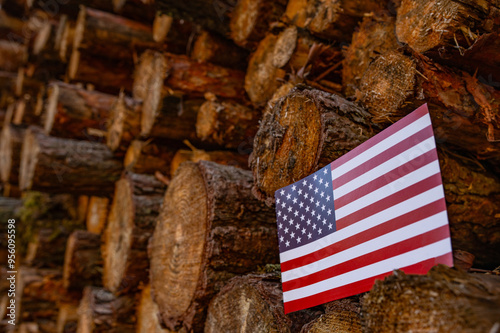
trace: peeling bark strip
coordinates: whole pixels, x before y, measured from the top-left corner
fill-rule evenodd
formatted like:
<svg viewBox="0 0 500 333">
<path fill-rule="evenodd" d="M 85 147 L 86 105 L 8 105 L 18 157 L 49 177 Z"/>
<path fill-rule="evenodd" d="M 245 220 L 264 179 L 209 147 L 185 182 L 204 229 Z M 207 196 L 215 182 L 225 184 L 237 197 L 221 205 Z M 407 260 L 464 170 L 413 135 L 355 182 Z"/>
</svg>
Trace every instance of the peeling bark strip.
<svg viewBox="0 0 500 333">
<path fill-rule="evenodd" d="M 19 185 L 22 190 L 37 190 L 49 192 L 86 194 L 95 194 L 112 193 L 114 186 L 114 182 L 119 179 L 123 167 L 121 161 L 117 160 L 108 148 L 103 144 L 92 142 L 50 137 L 43 134 L 41 129 L 34 127 L 30 127 L 25 134 L 21 154 Z"/>
<path fill-rule="evenodd" d="M 63 284 L 65 289 L 82 291 L 86 285 L 98 286 L 102 285 L 102 262 L 100 246 L 100 235 L 81 230 L 75 230 L 69 237 L 67 241 L 63 270 Z"/>
<path fill-rule="evenodd" d="M 494 162 L 500 160 L 500 145 L 496 141 L 500 139 L 500 93 L 494 89 L 480 82 L 475 78 L 464 72 L 450 69 L 435 63 L 426 57 L 416 54 L 411 58 L 397 52 L 390 52 L 380 56 L 370 65 L 361 82 L 361 101 L 370 113 L 374 114 L 374 122 L 391 123 L 396 121 L 413 110 L 417 106 L 425 102 L 429 103 L 429 108 L 437 141 L 446 144 L 451 145 L 472 153 L 481 159 L 490 159 Z"/>
<path fill-rule="evenodd" d="M 497 325 L 500 314 L 500 277 L 486 274 L 470 274 L 441 265 L 435 267 L 426 275 L 407 275 L 399 271 L 381 281 L 377 281 L 372 289 L 362 300 L 362 322 L 366 332 L 423 331 L 458 332 L 490 332 Z"/>
<path fill-rule="evenodd" d="M 2 183 L 18 184 L 19 180 L 19 170 L 20 164 L 22 143 L 25 135 L 25 128 L 18 126 L 9 124 L 3 126 L 0 138 L 0 172 Z"/>
<path fill-rule="evenodd" d="M 257 266 L 278 261 L 275 215 L 274 211 L 255 199 L 251 193 L 252 179 L 251 173 L 237 168 L 219 165 L 215 163 L 202 161 L 196 164 L 191 162 L 183 163 L 177 171 L 168 188 L 149 249 L 151 284 L 154 299 L 158 305 L 164 323 L 171 331 L 183 326 L 188 330 L 201 331 L 205 321 L 208 302 L 225 283 L 231 277 L 254 270 Z"/>
<path fill-rule="evenodd" d="M 161 205 L 166 186 L 153 176 L 127 173 L 116 183 L 115 192 L 109 215 L 106 229 L 104 233 L 102 250 L 104 262 L 103 279 L 103 286 L 114 293 L 137 289 L 140 283 L 147 283 L 149 263 L 147 256 L 147 246 L 149 239 L 153 232 Z"/>
<path fill-rule="evenodd" d="M 301 28 L 306 28 L 313 34 L 326 39 L 337 41 L 350 41 L 354 30 L 359 22 L 365 14 L 381 10 L 387 8 L 387 1 L 369 0 L 360 1 L 340 0 L 289 0 L 285 14 L 285 18 L 291 23 Z"/>
<path fill-rule="evenodd" d="M 231 279 L 213 299 L 210 303 L 204 330 L 205 333 L 231 332 L 249 333 L 254 332 L 275 332 L 280 333 L 299 332 L 301 327 L 321 314 L 318 308 L 303 310 L 285 316 L 283 306 L 281 284 L 279 275 L 268 273 L 266 274 L 251 274 Z"/>
<path fill-rule="evenodd" d="M 136 333 L 135 302 L 134 296 L 127 295 L 119 296 L 115 296 L 105 289 L 88 286 L 83 290 L 83 297 L 80 303 L 78 310 L 79 317 L 77 331 L 79 333 Z"/>
<path fill-rule="evenodd" d="M 265 200 L 269 204 L 274 203 L 274 192 L 280 188 L 290 184 L 310 174 L 351 150 L 375 134 L 370 127 L 370 115 L 361 108 L 339 96 L 318 90 L 297 86 L 287 95 L 279 100 L 271 111 L 264 116 L 254 141 L 254 149 L 250 157 L 249 162 L 253 172 L 255 182 L 253 191 L 261 200 Z"/>
<path fill-rule="evenodd" d="M 68 84 L 61 82 L 54 82 L 48 85 L 48 95 L 45 107 L 45 111 L 42 116 L 44 120 L 44 130 L 47 135 L 77 139 L 91 139 L 96 137 L 91 134 L 97 131 L 88 131 L 91 129 L 101 132 L 105 131 L 110 115 L 112 106 L 117 100 L 116 96 L 102 93 L 95 91 L 90 91 L 77 86 Z"/>
</svg>

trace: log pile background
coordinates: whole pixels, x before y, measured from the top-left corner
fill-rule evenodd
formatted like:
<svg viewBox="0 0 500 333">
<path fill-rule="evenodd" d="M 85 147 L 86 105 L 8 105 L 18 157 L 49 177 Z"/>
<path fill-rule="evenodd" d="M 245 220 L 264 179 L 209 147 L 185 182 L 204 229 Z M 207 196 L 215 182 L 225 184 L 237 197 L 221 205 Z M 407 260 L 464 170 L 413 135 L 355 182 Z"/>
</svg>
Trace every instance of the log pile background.
<svg viewBox="0 0 500 333">
<path fill-rule="evenodd" d="M 499 1 L 337 0 L 0 0 L 0 169 L 1 183 L 0 280 L 1 330 L 8 332 L 328 332 L 443 331 L 496 332 L 500 330 L 500 9 Z M 437 266 L 427 276 L 412 276 L 399 272 L 377 283 L 370 292 L 287 315 L 283 311 L 274 205 L 274 191 L 308 175 L 362 143 L 422 104 L 428 103 L 437 140 L 448 211 L 456 269 Z M 7 324 L 7 234 L 6 220 L 17 218 L 17 326 Z"/>
</svg>

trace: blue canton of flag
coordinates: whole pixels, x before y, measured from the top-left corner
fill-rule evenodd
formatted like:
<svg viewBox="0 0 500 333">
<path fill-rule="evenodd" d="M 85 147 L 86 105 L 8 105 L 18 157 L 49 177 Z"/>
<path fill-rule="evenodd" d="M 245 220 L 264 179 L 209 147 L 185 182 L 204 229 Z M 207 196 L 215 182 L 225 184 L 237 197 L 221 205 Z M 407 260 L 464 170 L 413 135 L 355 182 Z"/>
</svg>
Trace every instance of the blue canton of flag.
<svg viewBox="0 0 500 333">
<path fill-rule="evenodd" d="M 275 193 L 280 252 L 295 248 L 310 243 L 336 231 L 333 191 L 332 184 L 331 168 L 329 164 L 315 173 L 297 182 L 279 190 Z"/>
</svg>

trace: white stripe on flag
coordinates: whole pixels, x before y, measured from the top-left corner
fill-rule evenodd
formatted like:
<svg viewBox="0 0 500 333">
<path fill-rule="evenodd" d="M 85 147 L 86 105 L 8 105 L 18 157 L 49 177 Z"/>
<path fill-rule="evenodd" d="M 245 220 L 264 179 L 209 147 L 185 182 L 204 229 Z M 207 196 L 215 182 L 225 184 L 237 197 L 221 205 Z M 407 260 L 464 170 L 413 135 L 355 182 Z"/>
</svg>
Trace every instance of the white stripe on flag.
<svg viewBox="0 0 500 333">
<path fill-rule="evenodd" d="M 431 124 L 430 116 L 427 114 L 417 120 L 381 141 L 355 157 L 334 169 L 335 173 L 331 173 L 334 180 L 338 175 L 342 175 L 361 164 L 378 155 L 382 152 L 389 149 L 397 143 L 407 138 L 425 128 Z"/>
<path fill-rule="evenodd" d="M 282 263 L 310 254 L 321 248 L 326 244 L 332 244 L 361 232 L 369 229 L 402 215 L 440 199 L 444 198 L 444 194 L 442 184 L 420 194 L 366 218 L 358 222 L 337 231 L 314 242 L 280 253 L 280 259 Z"/>
<path fill-rule="evenodd" d="M 289 291 L 283 293 L 284 302 L 287 302 L 314 295 L 320 292 L 336 288 L 368 278 L 389 272 L 402 266 L 411 265 L 446 254 L 450 252 L 450 240 L 447 238 L 434 243 L 376 263 L 327 279 L 311 285 Z"/>
<path fill-rule="evenodd" d="M 439 162 L 436 160 L 388 184 L 355 200 L 344 206 L 335 210 L 336 219 L 338 220 L 360 209 L 378 201 L 381 199 L 408 187 L 416 183 L 440 172 Z M 335 188 L 334 193 L 335 200 L 337 197 L 337 191 Z"/>
<path fill-rule="evenodd" d="M 361 175 L 338 188 L 334 186 L 334 198 L 338 199 L 352 191 L 384 174 L 385 174 L 393 170 L 409 161 L 422 155 L 431 150 L 436 148 L 434 137 L 431 137 L 418 144 L 407 149 L 407 150 L 400 154 L 369 170 Z M 332 181 L 335 186 L 335 177 L 343 176 L 336 170 L 332 172 Z"/>
<path fill-rule="evenodd" d="M 366 254 L 428 232 L 448 224 L 446 211 L 444 211 L 409 225 L 385 234 L 384 235 L 352 247 L 323 259 L 314 262 L 282 273 L 282 281 L 286 282 L 318 272 Z M 389 252 L 387 256 L 392 255 Z"/>
</svg>

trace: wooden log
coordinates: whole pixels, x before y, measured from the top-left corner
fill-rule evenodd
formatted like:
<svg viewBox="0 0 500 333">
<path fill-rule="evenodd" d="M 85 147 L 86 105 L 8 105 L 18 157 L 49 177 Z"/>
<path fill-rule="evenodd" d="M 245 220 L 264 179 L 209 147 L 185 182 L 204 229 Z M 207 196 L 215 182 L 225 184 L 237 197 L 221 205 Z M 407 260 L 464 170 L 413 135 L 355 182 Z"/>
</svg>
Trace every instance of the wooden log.
<svg viewBox="0 0 500 333">
<path fill-rule="evenodd" d="M 467 67 L 472 75 L 479 69 L 482 76 L 494 75 L 493 80 L 498 82 L 500 78 L 498 67 L 500 60 L 498 56 L 499 42 L 491 42 L 496 39 L 500 25 L 498 3 L 492 0 L 477 2 L 448 1 L 444 2 L 404 0 L 400 5 L 397 13 L 396 34 L 399 41 L 405 43 L 417 52 L 424 53 L 436 61 Z M 487 38 L 488 33 L 495 33 Z M 483 34 L 485 40 L 480 40 Z"/>
<path fill-rule="evenodd" d="M 196 38 L 193 44 L 190 56 L 195 60 L 202 62 L 208 62 L 217 65 L 235 69 L 244 70 L 246 69 L 247 61 L 249 55 L 247 51 L 237 46 L 229 40 L 208 31 L 202 31 Z"/>
<path fill-rule="evenodd" d="M 359 29 L 353 33 L 351 43 L 345 53 L 342 68 L 342 78 L 343 92 L 345 96 L 355 96 L 357 90 L 359 90 L 360 82 L 365 72 L 372 61 L 379 55 L 398 48 L 398 42 L 394 33 L 395 25 L 395 17 L 390 16 L 387 12 L 378 12 L 373 15 L 365 17 L 360 24 Z"/>
<path fill-rule="evenodd" d="M 310 84 L 323 86 L 323 90 L 332 90 L 327 86 L 334 86 L 340 91 L 340 78 L 341 52 L 338 47 L 328 46 L 324 44 L 304 31 L 298 29 L 294 26 L 286 28 L 280 28 L 270 33 L 266 38 L 262 40 L 257 49 L 250 59 L 245 79 L 245 88 L 251 101 L 258 106 L 263 106 L 271 98 L 273 93 L 281 84 L 286 73 L 290 73 L 294 82 L 306 82 Z"/>
<path fill-rule="evenodd" d="M 87 231 L 96 234 L 100 234 L 104 229 L 108 215 L 109 203 L 110 199 L 106 197 L 91 196 L 89 200 L 87 213 L 86 218 L 86 223 Z"/>
<path fill-rule="evenodd" d="M 244 73 L 240 71 L 226 68 L 207 63 L 199 63 L 186 56 L 150 51 L 146 51 L 141 57 L 134 76 L 134 92 L 133 97 L 138 99 L 144 101 L 143 111 L 159 104 L 162 95 L 165 96 L 175 91 L 194 97 L 202 97 L 207 91 L 221 97 L 244 100 L 245 96 L 243 85 L 244 77 Z"/>
<path fill-rule="evenodd" d="M 146 24 L 130 20 L 114 14 L 81 6 L 75 28 L 73 43 L 73 48 L 91 55 L 108 58 L 114 60 L 121 60 L 128 61 L 132 66 L 134 58 L 134 54 L 139 54 L 148 49 L 156 49 L 161 50 L 164 46 L 164 44 L 157 43 L 153 38 L 151 25 Z"/>
<path fill-rule="evenodd" d="M 36 10 L 31 14 L 29 26 L 30 24 L 36 32 L 32 42 L 30 58 L 32 61 L 36 59 L 53 60 L 58 61 L 59 59 L 58 51 L 59 47 L 67 20 L 68 19 L 66 15 L 53 15 L 41 10 Z"/>
<path fill-rule="evenodd" d="M 86 285 L 100 286 L 102 283 L 102 260 L 100 246 L 100 235 L 82 230 L 75 230 L 69 237 L 65 249 L 63 273 L 63 285 L 65 289 L 81 291 Z"/>
<path fill-rule="evenodd" d="M 142 114 L 142 104 L 137 100 L 127 97 L 122 90 L 110 109 L 110 114 L 107 126 L 106 139 L 107 146 L 113 151 L 120 150 L 124 150 L 127 145 L 133 140 L 140 135 L 140 129 Z"/>
<path fill-rule="evenodd" d="M 135 290 L 142 283 L 147 284 L 149 263 L 147 256 L 147 247 L 149 239 L 154 230 L 166 186 L 153 176 L 128 173 L 117 182 L 106 229 L 104 233 L 102 250 L 104 262 L 103 277 L 103 283 L 104 287 L 114 293 Z"/>
<path fill-rule="evenodd" d="M 253 270 L 259 265 L 277 262 L 277 242 L 274 212 L 255 199 L 251 193 L 252 179 L 250 172 L 209 162 L 202 161 L 196 164 L 191 162 L 183 163 L 177 171 L 168 188 L 149 248 L 151 283 L 154 298 L 159 307 L 163 321 L 167 328 L 173 330 L 182 326 L 189 330 L 200 331 L 204 324 L 208 302 L 229 278 Z"/>
<path fill-rule="evenodd" d="M 32 32 L 30 28 L 27 23 L 15 15 L 11 15 L 4 10 L 0 10 L 0 39 L 5 40 L 16 41 L 20 42 L 24 44 L 31 36 Z"/>
<path fill-rule="evenodd" d="M 13 41 L 0 40 L 0 70 L 5 71 L 16 72 L 27 60 L 28 55 L 28 51 L 26 45 L 20 44 Z"/>
<path fill-rule="evenodd" d="M 499 162 L 500 154 L 500 146 L 495 142 L 500 137 L 499 116 L 494 110 L 498 109 L 500 102 L 500 96 L 497 91 L 480 82 L 475 78 L 464 72 L 452 70 L 435 63 L 423 56 L 415 54 L 413 59 L 397 52 L 391 52 L 377 58 L 370 66 L 364 76 L 361 85 L 361 101 L 368 111 L 374 115 L 374 122 L 391 123 L 399 119 L 424 102 L 428 103 L 436 138 L 439 143 L 445 143 L 470 152 L 480 158 Z"/>
<path fill-rule="evenodd" d="M 102 333 L 106 332 L 115 333 L 136 333 L 136 322 L 134 314 L 135 302 L 133 296 L 127 295 L 119 296 L 115 296 L 105 289 L 88 286 L 84 288 L 83 296 L 78 309 L 79 316 L 77 330 L 78 333 Z"/>
<path fill-rule="evenodd" d="M 76 332 L 78 317 L 78 303 L 68 302 L 66 303 L 61 303 L 59 306 L 59 310 L 56 325 L 56 333 L 74 333 Z"/>
<path fill-rule="evenodd" d="M 406 275 L 400 270 L 382 280 L 377 281 L 372 289 L 362 300 L 362 313 L 363 326 L 366 332 L 420 331 L 449 331 L 486 332 L 498 326 L 498 319 L 500 315 L 500 278 L 496 276 L 483 274 L 470 274 L 441 265 L 433 268 L 427 275 Z"/>
<path fill-rule="evenodd" d="M 313 34 L 319 37 L 340 42 L 350 42 L 354 30 L 365 14 L 378 11 L 384 9 L 387 5 L 387 1 L 366 0 L 357 2 L 347 1 L 334 1 L 324 0 L 320 1 L 308 0 L 290 0 L 285 11 L 284 18 L 298 27 L 307 29 Z"/>
<path fill-rule="evenodd" d="M 279 21 L 285 10 L 287 2 L 282 0 L 265 1 L 239 0 L 231 14 L 230 27 L 230 36 L 236 44 L 248 49 L 255 49 L 260 41 L 264 38 L 266 33 L 272 23 Z"/>
<path fill-rule="evenodd" d="M 170 166 L 176 152 L 180 144 L 176 142 L 162 142 L 158 140 L 147 140 L 149 141 L 134 140 L 132 142 L 127 150 L 124 160 L 124 168 L 128 171 L 141 174 L 154 174 L 158 171 L 159 172 L 168 178 L 171 178 Z"/>
<path fill-rule="evenodd" d="M 2 130 L 0 142 L 0 173 L 2 182 L 14 184 L 18 184 L 19 178 L 20 154 L 24 137 L 25 131 L 24 127 L 9 124 L 4 126 Z"/>
<path fill-rule="evenodd" d="M 169 333 L 172 331 L 162 328 L 160 316 L 158 307 L 152 298 L 151 291 L 151 287 L 149 284 L 142 289 L 140 296 L 139 304 L 137 308 L 137 333 Z"/>
<path fill-rule="evenodd" d="M 219 164 L 226 165 L 248 170 L 248 154 L 230 151 L 207 151 L 191 147 L 191 150 L 180 149 L 175 153 L 170 166 L 170 174 L 173 176 L 182 163 L 188 161 L 194 162 L 205 161 L 210 161 Z"/>
<path fill-rule="evenodd" d="M 370 126 L 370 118 L 367 112 L 355 104 L 346 100 L 340 96 L 313 89 L 297 86 L 289 94 L 278 101 L 271 112 L 265 114 L 254 141 L 254 149 L 250 157 L 249 162 L 255 178 L 255 182 L 253 191 L 259 199 L 264 200 L 269 204 L 274 203 L 274 195 L 275 191 L 308 175 L 346 153 L 374 135 L 374 131 Z"/>
<path fill-rule="evenodd" d="M 171 16 L 158 11 L 153 22 L 153 39 L 159 43 L 166 43 L 166 50 L 169 52 L 179 54 L 187 54 L 190 47 L 190 41 L 198 29 L 198 26 L 192 22 L 184 20 L 180 20 L 176 19 Z"/>
<path fill-rule="evenodd" d="M 51 82 L 48 87 L 48 95 L 43 116 L 45 134 L 52 136 L 63 137 L 75 139 L 84 139 L 96 141 L 102 140 L 102 135 L 105 133 L 113 105 L 118 101 L 116 96 L 95 91 L 87 90 L 77 86 L 60 82 Z"/>
<path fill-rule="evenodd" d="M 346 298 L 331 302 L 324 305 L 326 313 L 302 327 L 301 333 L 320 333 L 324 332 L 357 333 L 363 332 L 363 328 L 361 324 L 361 320 L 359 298 L 355 296 L 356 297 Z"/>
<path fill-rule="evenodd" d="M 132 92 L 133 80 L 133 67 L 126 61 L 112 61 L 99 58 L 93 57 L 78 50 L 72 50 L 71 56 L 67 70 L 67 76 L 70 81 L 91 84 L 98 90 L 106 93 L 117 94 L 123 89 L 128 92 Z"/>
<path fill-rule="evenodd" d="M 204 141 L 213 142 L 225 148 L 238 148 L 245 141 L 252 140 L 258 128 L 258 123 L 261 117 L 261 111 L 257 109 L 248 107 L 230 100 L 217 100 L 216 96 L 212 94 L 206 94 L 206 100 L 200 108 L 197 115 L 196 128 L 197 136 Z"/>
<path fill-rule="evenodd" d="M 229 31 L 229 20 L 230 14 L 236 3 L 236 1 L 228 0 L 218 0 L 214 1 L 206 0 L 196 0 L 189 2 L 181 2 L 174 0 L 157 0 L 156 3 L 158 11 L 173 15 L 175 17 L 196 23 L 206 28 L 206 29 L 214 31 L 222 35 L 228 35 Z"/>
<path fill-rule="evenodd" d="M 495 237 L 500 231 L 500 224 L 497 217 L 500 212 L 500 183 L 493 173 L 486 171 L 482 165 L 475 159 L 467 158 L 445 150 L 439 150 L 439 156 L 450 228 L 451 239 L 453 249 L 467 251 L 475 256 L 474 264 L 475 268 L 493 269 L 498 266 L 500 254 L 500 241 Z"/>
<path fill-rule="evenodd" d="M 208 309 L 204 332 L 208 333 L 217 332 L 299 332 L 302 326 L 315 318 L 322 313 L 318 308 L 304 310 L 285 315 L 282 302 L 282 292 L 279 274 L 268 273 L 266 274 L 250 274 L 236 277 L 230 280 L 211 301 Z"/>
<path fill-rule="evenodd" d="M 122 163 L 116 159 L 108 148 L 103 144 L 92 142 L 49 137 L 42 133 L 41 129 L 30 127 L 26 132 L 22 147 L 19 182 L 21 189 L 41 190 L 49 192 L 89 194 L 97 194 L 112 193 L 114 186 L 114 182 L 119 179 L 122 168 Z"/>
<path fill-rule="evenodd" d="M 62 226 L 56 229 L 50 228 L 45 228 L 38 230 L 31 242 L 28 245 L 25 258 L 23 263 L 30 266 L 40 268 L 61 268 L 64 262 L 64 250 L 67 239 L 69 235 L 68 231 Z"/>
<path fill-rule="evenodd" d="M 43 105 L 39 104 L 37 96 L 34 96 L 29 94 L 25 94 L 25 95 L 14 102 L 13 114 L 11 119 L 11 123 L 15 125 L 35 125 L 40 123 L 41 119 L 41 110 Z"/>
</svg>

